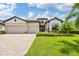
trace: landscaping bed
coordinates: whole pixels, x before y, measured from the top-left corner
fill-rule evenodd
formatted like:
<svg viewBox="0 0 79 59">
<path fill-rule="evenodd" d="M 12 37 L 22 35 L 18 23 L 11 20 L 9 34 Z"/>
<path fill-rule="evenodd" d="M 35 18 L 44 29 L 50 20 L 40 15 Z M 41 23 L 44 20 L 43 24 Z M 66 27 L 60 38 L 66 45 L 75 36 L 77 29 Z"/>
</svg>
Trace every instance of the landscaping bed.
<svg viewBox="0 0 79 59">
<path fill-rule="evenodd" d="M 74 34 L 37 34 L 37 36 L 74 36 Z"/>
<path fill-rule="evenodd" d="M 40 32 L 36 34 L 38 35 L 36 36 L 74 36 L 74 34 L 68 34 L 64 33 L 66 34 L 61 33 L 57 33 L 49 32 L 50 33 L 46 32 Z"/>
</svg>

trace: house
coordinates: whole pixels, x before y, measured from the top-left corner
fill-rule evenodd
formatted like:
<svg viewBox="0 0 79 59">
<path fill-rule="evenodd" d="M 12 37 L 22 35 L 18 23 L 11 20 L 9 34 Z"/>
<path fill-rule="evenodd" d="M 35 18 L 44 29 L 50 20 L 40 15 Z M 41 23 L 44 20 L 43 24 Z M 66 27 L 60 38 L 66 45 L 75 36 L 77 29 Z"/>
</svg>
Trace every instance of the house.
<svg viewBox="0 0 79 59">
<path fill-rule="evenodd" d="M 7 33 L 32 33 L 39 32 L 39 21 L 29 20 L 25 20 L 21 18 L 15 16 L 13 17 L 12 17 L 4 21 L 5 25 L 5 29 Z"/>
<path fill-rule="evenodd" d="M 48 18 L 37 18 L 37 20 L 25 20 L 21 18 L 15 16 L 13 17 L 12 17 L 4 21 L 5 27 L 5 31 L 8 33 L 34 33 L 42 31 L 42 32 L 45 31 L 50 30 L 51 32 L 52 28 L 53 28 L 58 25 L 62 23 L 63 21 L 62 20 L 55 17 L 55 18 L 48 20 Z"/>
</svg>

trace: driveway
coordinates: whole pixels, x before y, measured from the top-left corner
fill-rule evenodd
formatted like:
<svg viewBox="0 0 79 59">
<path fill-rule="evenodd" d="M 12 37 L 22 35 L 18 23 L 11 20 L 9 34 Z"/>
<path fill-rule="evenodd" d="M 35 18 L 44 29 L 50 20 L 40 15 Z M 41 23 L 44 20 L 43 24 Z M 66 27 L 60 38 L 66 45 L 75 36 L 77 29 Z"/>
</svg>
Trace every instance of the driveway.
<svg viewBox="0 0 79 59">
<path fill-rule="evenodd" d="M 31 46 L 36 36 L 36 34 L 3 34 L 5 35 L 0 35 L 0 56 L 22 56 L 26 53 L 27 53 L 28 50 Z"/>
</svg>

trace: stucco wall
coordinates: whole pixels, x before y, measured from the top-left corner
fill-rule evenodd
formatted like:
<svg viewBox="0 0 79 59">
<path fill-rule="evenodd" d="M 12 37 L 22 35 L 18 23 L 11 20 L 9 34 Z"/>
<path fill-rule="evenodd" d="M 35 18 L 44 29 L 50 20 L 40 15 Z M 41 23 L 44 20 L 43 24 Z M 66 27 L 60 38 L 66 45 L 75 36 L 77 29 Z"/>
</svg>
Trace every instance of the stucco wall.
<svg viewBox="0 0 79 59">
<path fill-rule="evenodd" d="M 40 22 L 40 25 L 45 25 L 45 24 L 47 20 L 37 20 Z M 43 21 L 43 23 L 41 22 Z"/>
<path fill-rule="evenodd" d="M 23 33 L 27 31 L 27 25 L 25 24 L 28 24 L 24 21 L 17 18 L 12 18 L 14 19 L 8 20 L 10 21 L 5 22 L 5 28 L 7 33 L 22 33 L 23 31 Z M 14 20 L 16 19 L 16 21 Z"/>
<path fill-rule="evenodd" d="M 16 17 L 12 19 L 5 22 L 5 28 L 7 33 L 26 33 L 24 32 L 30 33 L 34 33 L 39 32 L 39 22 L 37 21 L 25 21 Z M 16 18 L 16 22 L 15 20 Z"/>
</svg>

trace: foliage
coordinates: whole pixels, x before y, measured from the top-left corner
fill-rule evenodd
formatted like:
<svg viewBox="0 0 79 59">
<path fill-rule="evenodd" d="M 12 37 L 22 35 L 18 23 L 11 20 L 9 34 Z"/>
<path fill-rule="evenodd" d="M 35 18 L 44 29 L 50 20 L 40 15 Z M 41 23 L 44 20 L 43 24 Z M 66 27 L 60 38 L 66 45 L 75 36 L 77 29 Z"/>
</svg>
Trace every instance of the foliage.
<svg viewBox="0 0 79 59">
<path fill-rule="evenodd" d="M 79 34 L 79 31 L 70 31 L 71 34 Z"/>
<path fill-rule="evenodd" d="M 37 35 L 44 35 L 48 34 L 48 32 L 38 32 Z"/>
<path fill-rule="evenodd" d="M 1 34 L 6 34 L 6 31 L 5 30 L 1 30 L 0 33 Z"/>
<path fill-rule="evenodd" d="M 76 4 L 72 7 L 75 8 L 79 8 L 79 3 L 74 3 Z"/>
<path fill-rule="evenodd" d="M 77 12 L 74 12 L 70 13 L 70 14 L 66 16 L 65 20 L 67 21 L 71 18 L 76 16 Z"/>
<path fill-rule="evenodd" d="M 74 36 L 74 34 L 68 34 L 60 32 L 58 32 L 55 30 L 48 33 L 49 32 L 41 32 L 37 33 L 37 36 L 51 36 L 49 37 L 56 36 Z"/>
<path fill-rule="evenodd" d="M 75 23 L 75 27 L 79 30 L 79 15 L 78 13 Z"/>
<path fill-rule="evenodd" d="M 74 12 L 76 8 L 79 8 L 79 4 L 77 3 L 75 3 L 72 8 L 70 12 L 66 17 L 65 19 L 68 20 L 74 16 L 76 16 L 76 12 Z"/>
<path fill-rule="evenodd" d="M 69 34 L 69 32 L 75 30 L 75 27 L 74 22 L 70 21 L 65 21 L 61 24 L 60 24 L 58 28 L 59 28 L 59 31 L 64 31 Z"/>
<path fill-rule="evenodd" d="M 75 17 L 76 18 L 75 21 L 75 25 L 76 29 L 78 29 L 79 31 L 79 3 L 75 3 L 70 13 L 69 14 L 68 16 L 67 14 L 66 20 L 69 20 L 70 18 Z"/>
</svg>

